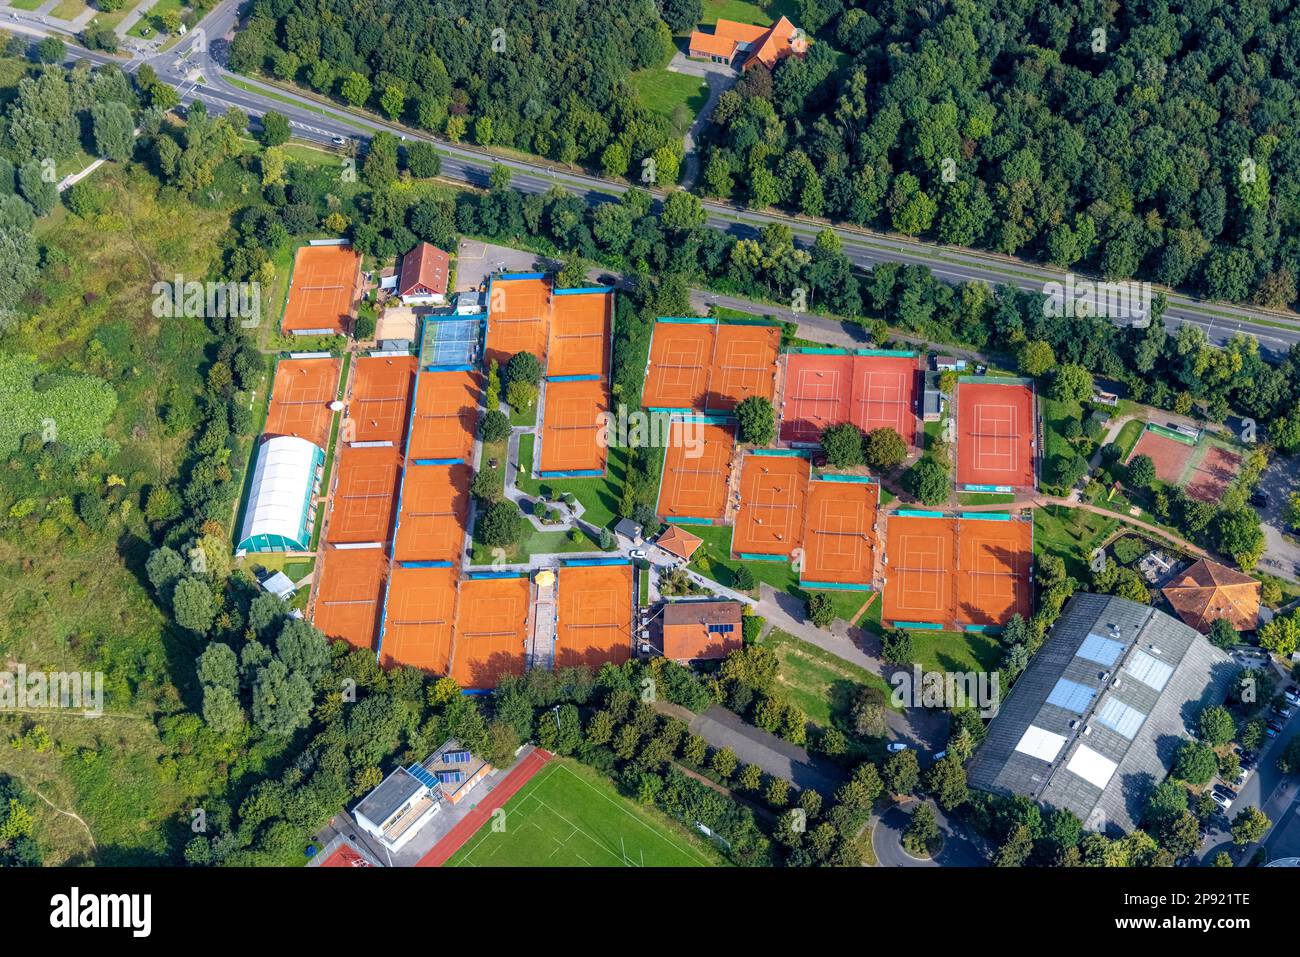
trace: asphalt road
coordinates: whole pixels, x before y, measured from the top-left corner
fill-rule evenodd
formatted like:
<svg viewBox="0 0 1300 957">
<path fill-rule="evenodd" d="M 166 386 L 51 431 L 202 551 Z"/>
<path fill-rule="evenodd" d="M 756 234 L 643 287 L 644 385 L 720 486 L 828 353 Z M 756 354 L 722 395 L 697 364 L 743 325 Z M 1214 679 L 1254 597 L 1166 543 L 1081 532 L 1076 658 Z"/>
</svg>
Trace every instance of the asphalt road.
<svg viewBox="0 0 1300 957">
<path fill-rule="evenodd" d="M 224 0 L 169 53 L 133 53 L 130 60 L 69 46 L 69 58 L 101 63 L 114 62 L 133 73 L 146 61 L 179 90 L 182 104 L 202 100 L 214 113 L 236 107 L 255 117 L 271 109 L 286 115 L 296 137 L 327 145 L 336 137 L 365 141 L 377 130 L 437 143 L 442 157 L 442 176 L 478 186 L 486 186 L 491 166 L 501 163 L 512 171 L 512 186 L 525 193 L 541 193 L 559 185 L 593 204 L 613 200 L 630 187 L 551 165 L 544 161 L 499 157 L 468 147 L 437 140 L 406 128 L 359 116 L 224 70 L 212 54 L 221 55 L 222 39 L 232 36 L 238 15 L 239 0 Z M 846 256 L 864 268 L 883 262 L 927 265 L 939 279 L 954 283 L 973 280 L 1042 292 L 1047 282 L 1063 282 L 1063 271 L 1019 259 L 836 225 Z M 1263 350 L 1279 355 L 1300 341 L 1300 317 L 1239 306 L 1207 302 L 1167 291 L 1169 306 L 1164 317 L 1171 330 L 1187 323 L 1202 328 L 1212 342 L 1221 343 L 1240 331 L 1257 337 Z M 708 224 L 736 235 L 752 235 L 770 222 L 789 224 L 799 242 L 807 244 L 829 224 L 779 213 L 748 210 L 713 201 L 704 201 Z M 20 13 L 5 27 L 34 37 L 67 32 Z"/>
</svg>

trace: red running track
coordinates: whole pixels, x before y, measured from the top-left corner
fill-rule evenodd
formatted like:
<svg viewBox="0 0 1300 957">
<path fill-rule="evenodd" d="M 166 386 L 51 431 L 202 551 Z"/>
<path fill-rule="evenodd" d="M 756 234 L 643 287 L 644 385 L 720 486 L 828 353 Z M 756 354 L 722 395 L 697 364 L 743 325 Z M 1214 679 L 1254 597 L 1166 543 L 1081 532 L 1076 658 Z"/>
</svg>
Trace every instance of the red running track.
<svg viewBox="0 0 1300 957">
<path fill-rule="evenodd" d="M 535 747 L 506 777 L 503 781 L 446 834 L 418 863 L 417 867 L 439 867 L 452 857 L 487 821 L 495 809 L 502 806 L 522 788 L 552 757 L 551 753 Z"/>
</svg>

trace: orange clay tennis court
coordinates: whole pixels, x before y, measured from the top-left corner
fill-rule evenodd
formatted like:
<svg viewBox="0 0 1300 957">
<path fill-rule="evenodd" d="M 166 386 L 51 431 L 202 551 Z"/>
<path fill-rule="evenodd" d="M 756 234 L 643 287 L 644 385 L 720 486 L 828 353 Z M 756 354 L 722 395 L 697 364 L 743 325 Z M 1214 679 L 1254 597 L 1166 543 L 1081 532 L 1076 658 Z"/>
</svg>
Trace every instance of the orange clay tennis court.
<svg viewBox="0 0 1300 957">
<path fill-rule="evenodd" d="M 780 327 L 752 324 L 720 324 L 716 327 L 715 348 L 711 358 L 709 383 L 704 409 L 730 411 L 744 399 L 756 396 L 772 400 L 774 395 L 776 366 L 781 336 Z"/>
<path fill-rule="evenodd" d="M 350 328 L 353 307 L 359 296 L 361 256 L 348 246 L 302 246 L 296 253 L 287 303 L 282 322 L 282 331 L 288 333 L 326 328 L 338 334 L 345 334 Z"/>
<path fill-rule="evenodd" d="M 667 520 L 691 518 L 715 521 L 724 516 L 736 435 L 731 425 L 694 421 L 686 422 L 678 420 L 671 423 L 662 473 L 657 513 Z"/>
<path fill-rule="evenodd" d="M 810 482 L 806 505 L 806 518 L 800 579 L 804 582 L 863 585 L 872 585 L 878 541 L 876 528 L 879 499 L 879 485 L 875 483 L 818 480 Z"/>
<path fill-rule="evenodd" d="M 962 485 L 1003 486 L 1017 488 L 1035 487 L 1034 458 L 1035 440 L 1034 395 L 1028 385 L 960 382 L 957 388 L 957 484 Z"/>
<path fill-rule="evenodd" d="M 526 351 L 535 354 L 545 367 L 550 313 L 550 285 L 543 279 L 496 279 L 490 284 L 488 326 L 484 362 L 495 359 L 502 368 L 515 353 Z"/>
<path fill-rule="evenodd" d="M 964 519 L 957 523 L 958 556 L 956 622 L 965 625 L 1003 626 L 1015 613 L 1028 618 L 1031 612 L 1032 522 Z"/>
<path fill-rule="evenodd" d="M 531 587 L 527 577 L 514 578 L 470 579 L 461 583 L 451 675 L 462 688 L 479 689 L 494 688 L 504 674 L 521 675 L 524 671 Z"/>
<path fill-rule="evenodd" d="M 729 411 L 745 398 L 756 396 L 773 399 L 775 383 L 776 361 L 780 343 L 780 327 L 766 325 L 659 321 L 654 328 L 646 387 L 643 392 L 643 406 L 661 408 Z"/>
<path fill-rule="evenodd" d="M 407 453 L 408 462 L 419 459 L 456 459 L 468 461 L 471 455 L 477 424 L 480 395 L 478 373 L 470 371 L 451 371 L 447 372 L 421 372 L 417 379 L 417 391 Z"/>
<path fill-rule="evenodd" d="M 882 613 L 884 623 L 911 622 L 950 624 L 956 620 L 954 579 L 957 520 L 950 518 L 901 516 L 896 514 L 888 519 L 886 545 L 887 564 Z"/>
<path fill-rule="evenodd" d="M 1189 496 L 1204 502 L 1214 503 L 1218 501 L 1239 472 L 1241 464 L 1241 456 L 1216 445 L 1211 445 L 1200 462 L 1195 465 L 1186 489 Z"/>
<path fill-rule="evenodd" d="M 809 461 L 801 456 L 773 456 L 749 454 L 745 456 L 740 475 L 740 503 L 734 526 L 732 544 L 733 555 L 768 555 L 788 557 L 801 545 L 804 520 L 804 512 L 810 469 Z"/>
<path fill-rule="evenodd" d="M 575 293 L 553 295 L 547 355 L 546 374 L 550 376 L 593 375 L 607 376 L 609 372 L 609 353 L 612 324 L 612 293 Z"/>
<path fill-rule="evenodd" d="M 354 371 L 348 412 L 351 424 L 346 435 L 346 441 L 355 442 L 391 441 L 400 448 L 406 437 L 406 422 L 417 364 L 416 358 L 412 356 L 392 357 L 359 357 L 354 362 Z"/>
<path fill-rule="evenodd" d="M 643 405 L 651 408 L 702 409 L 708 388 L 709 364 L 715 337 L 715 326 L 707 323 L 685 323 L 659 321 L 653 329 L 648 373 L 643 393 Z"/>
<path fill-rule="evenodd" d="M 404 665 L 444 674 L 449 667 L 457 594 L 456 584 L 457 572 L 455 568 L 404 567 L 396 566 L 392 569 L 380 655 L 383 667 Z"/>
<path fill-rule="evenodd" d="M 264 434 L 268 436 L 295 436 L 307 439 L 324 450 L 328 445 L 333 415 L 328 406 L 336 398 L 341 362 L 336 358 L 311 359 L 284 359 L 277 364 Z"/>
<path fill-rule="evenodd" d="M 565 566 L 558 572 L 558 619 L 555 650 L 556 667 L 581 666 L 597 669 L 605 662 L 621 664 L 630 659 L 632 650 L 632 568 L 630 564 L 614 565 Z"/>
<path fill-rule="evenodd" d="M 382 548 L 340 549 L 327 547 L 322 554 L 316 582 L 313 617 L 313 624 L 329 638 L 342 639 L 359 648 L 373 649 L 381 611 L 388 560 Z"/>
<path fill-rule="evenodd" d="M 1186 443 L 1161 434 L 1148 428 L 1143 431 L 1138 441 L 1133 448 L 1125 464 L 1130 463 L 1136 456 L 1145 455 L 1152 460 L 1157 477 L 1160 481 L 1173 485 L 1178 485 L 1195 450 L 1195 444 L 1189 439 Z"/>
<path fill-rule="evenodd" d="M 463 548 L 470 503 L 470 488 L 473 470 L 469 464 L 450 465 L 409 465 L 405 468 L 401 498 L 401 509 L 394 544 L 394 559 L 398 561 L 458 561 Z"/>
<path fill-rule="evenodd" d="M 546 383 L 541 437 L 540 470 L 543 474 L 573 472 L 604 472 L 607 450 L 601 445 L 601 414 L 607 411 L 606 385 L 603 380 L 577 380 Z"/>
<path fill-rule="evenodd" d="M 400 474 L 400 453 L 393 447 L 344 447 L 340 452 L 337 481 L 330 505 L 331 512 L 326 538 L 330 543 L 362 543 L 387 541 L 390 529 Z"/>
<path fill-rule="evenodd" d="M 782 412 L 781 436 L 785 441 L 802 444 L 817 444 L 823 429 L 849 421 L 865 433 L 884 427 L 893 428 L 911 447 L 916 441 L 916 408 L 921 375 L 916 357 L 822 354 L 792 354 L 787 357 Z"/>
</svg>

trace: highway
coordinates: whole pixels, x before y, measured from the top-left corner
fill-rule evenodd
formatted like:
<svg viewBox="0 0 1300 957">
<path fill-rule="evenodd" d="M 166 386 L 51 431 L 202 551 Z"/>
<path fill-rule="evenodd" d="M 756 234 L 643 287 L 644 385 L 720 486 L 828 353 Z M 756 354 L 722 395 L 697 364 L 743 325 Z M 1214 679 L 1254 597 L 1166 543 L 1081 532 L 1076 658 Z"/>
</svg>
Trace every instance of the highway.
<svg viewBox="0 0 1300 957">
<path fill-rule="evenodd" d="M 240 0 L 224 0 L 169 53 L 127 50 L 128 59 L 69 45 L 69 60 L 87 60 L 95 64 L 114 63 L 131 73 L 148 62 L 163 79 L 177 87 L 182 104 L 201 100 L 214 113 L 235 107 L 256 118 L 271 109 L 286 115 L 296 137 L 327 146 L 336 136 L 363 142 L 379 129 L 407 138 L 436 143 L 442 158 L 442 178 L 485 187 L 491 167 L 498 163 L 512 170 L 512 186 L 524 193 L 541 193 L 559 185 L 592 204 L 614 200 L 630 186 L 535 160 L 496 156 L 485 151 L 433 138 L 418 131 L 359 114 L 225 70 L 213 56 L 234 33 Z M 834 227 L 850 260 L 864 269 L 886 261 L 927 266 L 938 279 L 953 283 L 975 280 L 1043 293 L 1045 283 L 1066 281 L 1063 270 L 1021 259 L 812 220 L 775 211 L 755 211 L 705 199 L 708 225 L 738 236 L 753 235 L 773 221 L 789 225 L 802 245 L 810 244 L 820 230 Z M 1212 343 L 1221 344 L 1239 332 L 1257 337 L 1263 350 L 1278 356 L 1300 341 L 1300 316 L 1202 300 L 1155 287 L 1167 295 L 1166 324 L 1172 332 L 1186 323 L 1201 328 Z M 5 27 L 35 37 L 56 34 L 69 40 L 68 32 L 45 23 L 37 16 L 14 12 Z"/>
</svg>

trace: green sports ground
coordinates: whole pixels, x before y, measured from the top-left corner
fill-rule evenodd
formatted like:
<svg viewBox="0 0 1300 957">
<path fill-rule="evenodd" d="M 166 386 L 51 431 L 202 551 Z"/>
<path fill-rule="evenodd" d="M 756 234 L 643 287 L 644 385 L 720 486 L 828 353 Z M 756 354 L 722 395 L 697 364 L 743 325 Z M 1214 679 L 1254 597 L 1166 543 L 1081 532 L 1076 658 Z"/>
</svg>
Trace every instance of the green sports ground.
<svg viewBox="0 0 1300 957">
<path fill-rule="evenodd" d="M 602 867 L 641 866 L 697 867 L 721 864 L 721 857 L 666 819 L 626 800 L 609 784 L 586 768 L 555 758 L 504 805 L 504 813 L 487 822 L 448 862 L 446 866 L 598 866 Z"/>
</svg>

